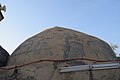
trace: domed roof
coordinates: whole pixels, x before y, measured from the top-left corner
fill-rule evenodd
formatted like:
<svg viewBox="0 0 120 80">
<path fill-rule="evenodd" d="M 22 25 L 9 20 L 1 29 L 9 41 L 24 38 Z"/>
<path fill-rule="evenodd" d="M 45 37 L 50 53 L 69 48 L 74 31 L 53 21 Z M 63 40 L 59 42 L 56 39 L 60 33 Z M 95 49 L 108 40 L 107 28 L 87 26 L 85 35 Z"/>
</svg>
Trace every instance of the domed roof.
<svg viewBox="0 0 120 80">
<path fill-rule="evenodd" d="M 97 38 L 80 32 L 69 29 L 58 27 L 53 27 L 55 28 L 48 29 L 28 39 L 19 46 L 14 52 L 11 56 L 11 58 L 9 62 L 11 64 L 19 64 L 38 59 L 57 59 L 74 58 L 81 58 L 79 57 L 88 58 L 102 60 L 110 60 L 115 58 L 115 55 L 110 46 L 105 42 Z"/>
<path fill-rule="evenodd" d="M 9 66 L 14 65 L 18 65 L 27 63 L 32 62 L 38 60 L 49 60 L 54 59 L 58 60 L 63 59 L 61 60 L 67 59 L 82 58 L 86 58 L 100 60 L 112 60 L 116 58 L 114 53 L 109 45 L 105 42 L 104 41 L 93 36 L 88 35 L 84 33 L 76 31 L 69 29 L 58 27 L 53 27 L 55 28 L 48 29 L 30 38 L 25 41 L 14 51 L 9 60 L 8 65 Z M 47 62 L 37 63 L 22 67 L 19 70 L 20 75 L 22 75 L 21 77 L 25 79 L 25 80 L 29 80 L 28 78 L 33 78 L 31 79 L 30 80 L 51 80 L 49 79 L 56 80 L 88 80 L 89 78 L 89 73 L 87 72 L 80 72 L 74 73 L 60 74 L 59 72 L 59 68 L 62 66 L 72 66 L 90 64 L 94 64 L 94 62 L 86 61 L 70 61 L 68 62 L 61 63 L 57 62 Z M 116 79 L 115 74 L 113 75 L 112 73 L 114 72 L 110 71 L 100 71 L 98 72 L 94 72 L 95 77 L 96 75 L 95 79 L 100 80 L 114 80 Z M 112 79 L 111 77 L 112 75 Z"/>
</svg>

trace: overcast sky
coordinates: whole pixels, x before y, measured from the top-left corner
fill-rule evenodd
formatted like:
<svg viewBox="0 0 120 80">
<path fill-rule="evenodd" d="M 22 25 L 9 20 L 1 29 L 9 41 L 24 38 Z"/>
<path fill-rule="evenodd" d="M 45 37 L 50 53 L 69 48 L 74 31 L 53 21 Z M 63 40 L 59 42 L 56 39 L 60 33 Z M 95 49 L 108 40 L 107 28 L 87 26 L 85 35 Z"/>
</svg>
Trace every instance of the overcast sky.
<svg viewBox="0 0 120 80">
<path fill-rule="evenodd" d="M 0 2 L 2 5 L 6 5 L 7 9 L 7 11 L 5 14 L 2 10 L 2 12 L 4 15 L 5 19 L 1 22 L 0 23 L 0 44 L 3 47 L 11 54 L 17 47 L 19 45 L 28 38 L 46 29 L 51 27 L 58 26 L 64 27 L 72 29 L 89 34 L 97 37 L 109 43 L 116 44 L 120 46 L 120 0 L 0 0 Z M 120 53 L 120 50 L 118 50 L 118 53 Z"/>
</svg>

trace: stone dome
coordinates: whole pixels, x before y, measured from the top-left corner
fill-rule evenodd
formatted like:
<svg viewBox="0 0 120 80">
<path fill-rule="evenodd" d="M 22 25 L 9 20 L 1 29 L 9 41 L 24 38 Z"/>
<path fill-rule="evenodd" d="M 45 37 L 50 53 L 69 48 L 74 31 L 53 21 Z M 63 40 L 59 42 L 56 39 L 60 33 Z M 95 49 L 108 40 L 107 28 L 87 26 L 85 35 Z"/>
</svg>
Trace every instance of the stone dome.
<svg viewBox="0 0 120 80">
<path fill-rule="evenodd" d="M 87 35 L 87 34 L 76 31 L 69 29 L 58 27 L 53 27 L 55 28 L 48 29 L 30 38 L 25 41 L 14 51 L 9 60 L 8 65 L 8 66 L 24 64 L 30 62 L 37 60 L 43 60 L 48 59 L 46 60 L 57 59 L 61 59 L 86 58 L 100 60 L 113 60 L 116 58 L 114 53 L 109 45 L 105 42 L 104 41 L 93 36 Z M 20 80 L 90 80 L 90 78 L 89 71 L 82 72 L 66 73 L 62 74 L 59 72 L 59 68 L 65 66 L 72 66 L 90 64 L 97 64 L 97 63 L 90 61 L 84 61 L 80 60 L 82 61 L 72 61 L 60 63 L 61 62 L 46 62 L 36 63 L 25 66 L 18 69 L 19 75 L 16 77 Z M 104 70 L 102 71 L 95 71 L 93 72 L 94 78 L 94 80 L 117 80 L 118 78 L 118 76 L 112 72 L 117 73 L 116 70 Z M 5 75 L 8 75 L 12 72 L 10 71 Z"/>
</svg>

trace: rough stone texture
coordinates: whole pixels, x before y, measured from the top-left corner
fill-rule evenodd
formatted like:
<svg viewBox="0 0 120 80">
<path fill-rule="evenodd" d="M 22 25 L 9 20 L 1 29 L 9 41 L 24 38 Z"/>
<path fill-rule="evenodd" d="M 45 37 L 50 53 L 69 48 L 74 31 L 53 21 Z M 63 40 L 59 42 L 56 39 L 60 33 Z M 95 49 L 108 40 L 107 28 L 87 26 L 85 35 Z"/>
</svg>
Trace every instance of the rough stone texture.
<svg viewBox="0 0 120 80">
<path fill-rule="evenodd" d="M 7 62 L 9 58 L 9 53 L 4 49 L 0 46 L 0 67 L 6 66 L 7 64 Z"/>
<path fill-rule="evenodd" d="M 48 29 L 28 39 L 24 42 L 14 51 L 9 60 L 8 65 L 8 66 L 24 64 L 25 63 L 31 62 L 36 60 L 49 59 L 59 59 L 78 58 L 88 58 L 100 60 L 112 60 L 116 58 L 114 53 L 110 47 L 107 43 L 97 38 L 83 33 L 68 29 L 57 27 L 53 27 L 55 28 Z M 119 80 L 119 70 L 108 70 L 94 71 L 93 70 L 91 74 L 89 71 L 78 72 L 64 73 L 59 73 L 59 68 L 65 66 L 81 65 L 90 64 L 98 64 L 98 63 L 87 61 L 71 61 L 67 62 L 46 62 L 36 63 L 26 66 L 17 69 L 19 70 L 15 72 L 14 70 L 4 71 L 2 71 L 0 78 L 0 80 Z"/>
</svg>

